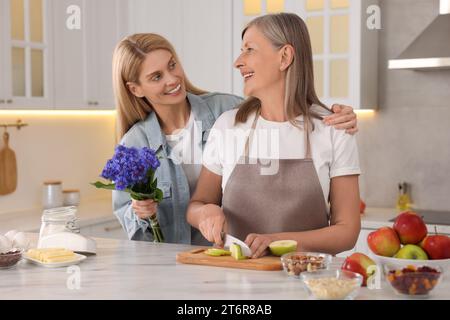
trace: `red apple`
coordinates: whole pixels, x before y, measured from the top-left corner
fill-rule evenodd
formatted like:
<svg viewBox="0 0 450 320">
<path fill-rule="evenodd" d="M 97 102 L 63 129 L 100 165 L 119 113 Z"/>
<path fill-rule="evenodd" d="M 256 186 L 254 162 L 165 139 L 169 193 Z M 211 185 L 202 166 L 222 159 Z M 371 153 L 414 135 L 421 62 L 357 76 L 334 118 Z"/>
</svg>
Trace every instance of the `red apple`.
<svg viewBox="0 0 450 320">
<path fill-rule="evenodd" d="M 443 235 L 431 235 L 425 237 L 420 244 L 420 245 L 426 252 L 431 259 L 450 259 L 450 237 Z"/>
<path fill-rule="evenodd" d="M 366 206 L 365 202 L 361 199 L 360 202 L 360 214 L 363 214 L 365 210 Z"/>
<path fill-rule="evenodd" d="M 412 211 L 408 211 L 400 214 L 397 218 L 393 226 L 399 237 L 402 244 L 418 244 L 427 234 L 427 229 L 425 224 L 422 218 L 416 213 Z"/>
<path fill-rule="evenodd" d="M 342 270 L 350 271 L 361 274 L 363 277 L 363 286 L 366 286 L 368 277 L 372 275 L 375 271 L 375 270 L 369 273 L 367 271 L 368 267 L 376 264 L 371 258 L 366 255 L 362 253 L 354 253 L 346 258 L 344 262 L 341 267 Z"/>
<path fill-rule="evenodd" d="M 400 241 L 396 233 L 392 228 L 388 227 L 382 227 L 377 230 L 372 232 L 368 235 L 367 240 L 369 247 L 375 254 L 383 256 L 391 257 L 395 255 L 400 249 Z"/>
</svg>

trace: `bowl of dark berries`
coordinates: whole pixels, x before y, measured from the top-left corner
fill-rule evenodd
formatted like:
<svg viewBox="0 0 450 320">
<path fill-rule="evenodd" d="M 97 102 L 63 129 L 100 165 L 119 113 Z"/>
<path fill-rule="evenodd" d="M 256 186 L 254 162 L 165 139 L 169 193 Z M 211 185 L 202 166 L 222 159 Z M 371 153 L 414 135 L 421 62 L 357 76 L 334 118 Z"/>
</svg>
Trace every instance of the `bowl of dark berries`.
<svg viewBox="0 0 450 320">
<path fill-rule="evenodd" d="M 9 251 L 4 253 L 0 253 L 0 269 L 5 269 L 10 268 L 14 266 L 21 260 L 22 256 L 24 250 L 20 249 L 12 249 Z"/>
<path fill-rule="evenodd" d="M 439 266 L 417 266 L 409 265 L 402 267 L 389 265 L 385 265 L 384 268 L 386 280 L 394 290 L 398 294 L 415 298 L 427 298 L 432 290 L 436 288 L 442 279 L 443 271 Z"/>
</svg>

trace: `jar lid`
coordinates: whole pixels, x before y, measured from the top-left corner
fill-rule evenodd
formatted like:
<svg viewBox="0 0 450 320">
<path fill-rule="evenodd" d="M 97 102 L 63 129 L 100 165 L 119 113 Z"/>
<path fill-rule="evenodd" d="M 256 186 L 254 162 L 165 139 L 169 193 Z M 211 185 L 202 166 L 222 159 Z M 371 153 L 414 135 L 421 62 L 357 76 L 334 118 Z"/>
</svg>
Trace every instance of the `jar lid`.
<svg viewBox="0 0 450 320">
<path fill-rule="evenodd" d="M 50 180 L 48 181 L 44 181 L 44 185 L 57 185 L 62 184 L 62 182 L 57 180 Z"/>
<path fill-rule="evenodd" d="M 66 189 L 61 192 L 65 193 L 78 193 L 79 191 L 79 189 Z"/>
</svg>

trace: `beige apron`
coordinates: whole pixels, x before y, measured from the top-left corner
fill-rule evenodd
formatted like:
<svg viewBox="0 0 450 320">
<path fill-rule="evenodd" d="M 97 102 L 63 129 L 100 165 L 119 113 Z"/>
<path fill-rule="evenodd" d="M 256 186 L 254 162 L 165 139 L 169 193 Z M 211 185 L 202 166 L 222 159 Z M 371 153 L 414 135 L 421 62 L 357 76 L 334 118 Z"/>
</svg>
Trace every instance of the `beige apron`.
<svg viewBox="0 0 450 320">
<path fill-rule="evenodd" d="M 329 226 L 329 219 L 321 185 L 311 157 L 311 151 L 309 139 L 309 133 L 305 134 L 307 151 L 305 159 L 279 159 L 278 173 L 271 175 L 264 175 L 260 174 L 267 160 L 256 161 L 249 158 L 249 145 L 254 133 L 260 112 L 257 111 L 250 134 L 246 142 L 244 154 L 236 165 L 225 186 L 222 203 L 227 223 L 227 233 L 244 240 L 249 233 L 265 234 L 285 232 L 295 232 L 318 229 Z"/>
</svg>

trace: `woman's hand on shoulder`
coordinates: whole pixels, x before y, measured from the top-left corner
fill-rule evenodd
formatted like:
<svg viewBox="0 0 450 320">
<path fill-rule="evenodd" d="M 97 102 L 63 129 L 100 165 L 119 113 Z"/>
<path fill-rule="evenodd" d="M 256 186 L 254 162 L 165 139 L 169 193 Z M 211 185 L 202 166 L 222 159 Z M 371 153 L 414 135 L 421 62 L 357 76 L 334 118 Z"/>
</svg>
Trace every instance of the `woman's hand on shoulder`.
<svg viewBox="0 0 450 320">
<path fill-rule="evenodd" d="M 349 106 L 337 104 L 335 104 L 331 107 L 334 114 L 324 117 L 324 124 L 331 125 L 335 128 L 339 130 L 345 130 L 346 133 L 353 135 L 358 132 L 357 120 L 357 116 L 355 113 L 353 108 Z"/>
</svg>

